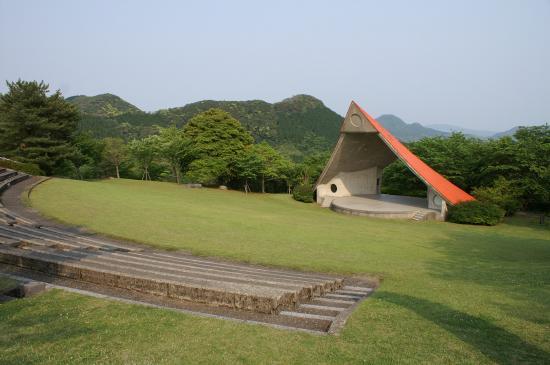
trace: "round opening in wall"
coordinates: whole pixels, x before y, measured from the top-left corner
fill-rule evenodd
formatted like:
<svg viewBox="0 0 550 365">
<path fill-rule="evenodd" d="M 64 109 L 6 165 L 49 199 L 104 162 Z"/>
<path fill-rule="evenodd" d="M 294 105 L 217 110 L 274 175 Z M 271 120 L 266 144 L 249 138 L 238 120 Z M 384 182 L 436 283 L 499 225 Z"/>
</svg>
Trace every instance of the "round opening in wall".
<svg viewBox="0 0 550 365">
<path fill-rule="evenodd" d="M 363 121 L 360 115 L 356 114 L 352 114 L 350 118 L 350 121 L 353 126 L 357 128 L 361 127 Z"/>
<path fill-rule="evenodd" d="M 331 185 L 330 187 L 332 192 L 335 193 L 337 192 L 337 188 L 336 184 L 331 184 Z"/>
</svg>

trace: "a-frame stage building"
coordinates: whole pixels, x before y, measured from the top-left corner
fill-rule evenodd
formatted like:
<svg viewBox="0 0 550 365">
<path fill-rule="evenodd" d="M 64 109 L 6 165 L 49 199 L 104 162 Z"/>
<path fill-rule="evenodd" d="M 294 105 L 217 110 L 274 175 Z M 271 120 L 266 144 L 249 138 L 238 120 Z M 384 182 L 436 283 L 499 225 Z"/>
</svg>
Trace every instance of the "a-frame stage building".
<svg viewBox="0 0 550 365">
<path fill-rule="evenodd" d="M 315 187 L 317 202 L 336 211 L 359 215 L 399 218 L 428 219 L 445 219 L 447 206 L 475 199 L 438 173 L 421 160 L 356 103 L 352 101 L 341 127 L 339 139 L 328 162 L 319 178 Z M 427 199 L 381 194 L 382 170 L 396 159 L 400 159 L 427 187 Z"/>
</svg>

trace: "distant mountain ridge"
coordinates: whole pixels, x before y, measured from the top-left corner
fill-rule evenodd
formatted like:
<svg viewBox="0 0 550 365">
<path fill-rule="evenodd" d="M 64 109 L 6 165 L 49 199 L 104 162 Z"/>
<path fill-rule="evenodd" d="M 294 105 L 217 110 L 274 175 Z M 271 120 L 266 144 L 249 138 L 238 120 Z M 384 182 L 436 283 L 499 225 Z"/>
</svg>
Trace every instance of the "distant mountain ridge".
<svg viewBox="0 0 550 365">
<path fill-rule="evenodd" d="M 502 132 L 496 133 L 495 134 L 490 137 L 492 138 L 500 138 L 506 136 L 513 136 L 518 129 L 522 127 L 520 126 L 516 126 L 508 130 Z"/>
<path fill-rule="evenodd" d="M 450 124 L 431 124 L 426 126 L 427 127 L 442 131 L 449 133 L 456 132 L 460 132 L 464 134 L 479 137 L 486 138 L 491 137 L 497 133 L 496 131 L 482 130 L 472 129 Z"/>
<path fill-rule="evenodd" d="M 444 136 L 449 136 L 450 133 L 430 128 L 425 127 L 418 123 L 407 124 L 403 120 L 396 116 L 391 114 L 384 114 L 377 118 L 378 123 L 379 122 L 395 136 L 402 141 L 408 142 L 418 140 L 425 137 Z"/>
</svg>

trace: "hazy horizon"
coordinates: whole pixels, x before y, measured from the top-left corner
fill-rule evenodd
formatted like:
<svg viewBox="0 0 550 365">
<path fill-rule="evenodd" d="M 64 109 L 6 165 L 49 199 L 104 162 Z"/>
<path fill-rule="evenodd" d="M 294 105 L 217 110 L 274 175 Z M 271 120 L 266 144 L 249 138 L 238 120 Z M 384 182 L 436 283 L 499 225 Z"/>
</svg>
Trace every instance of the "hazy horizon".
<svg viewBox="0 0 550 365">
<path fill-rule="evenodd" d="M 275 102 L 297 94 L 311 94 L 340 114 L 344 114 L 351 100 L 355 100 L 372 115 L 394 114 L 408 123 L 451 124 L 473 129 L 503 131 L 515 126 L 540 124 L 550 119 L 550 2 L 543 0 L 515 1 L 465 1 L 457 3 L 392 1 L 384 3 L 343 1 L 337 4 L 327 1 L 281 2 L 265 4 L 249 1 L 226 2 L 216 1 L 186 4 L 168 1 L 152 3 L 137 1 L 79 3 L 67 1 L 28 1 L 17 3 L 0 0 L 0 81 L 0 92 L 6 92 L 5 80 L 43 80 L 67 96 L 112 93 L 147 111 L 170 108 L 205 99 L 224 100 L 245 100 L 258 99 Z"/>
</svg>

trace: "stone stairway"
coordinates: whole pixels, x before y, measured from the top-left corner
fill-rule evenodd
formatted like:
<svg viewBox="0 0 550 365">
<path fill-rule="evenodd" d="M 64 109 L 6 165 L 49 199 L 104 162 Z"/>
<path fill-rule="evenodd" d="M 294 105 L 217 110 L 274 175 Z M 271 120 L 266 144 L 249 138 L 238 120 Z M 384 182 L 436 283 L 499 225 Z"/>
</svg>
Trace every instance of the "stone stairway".
<svg viewBox="0 0 550 365">
<path fill-rule="evenodd" d="M 411 220 L 415 221 L 419 221 L 426 220 L 426 216 L 431 212 L 429 212 L 421 210 L 417 210 L 411 218 Z"/>
<path fill-rule="evenodd" d="M 94 285 L 95 291 L 114 290 L 116 296 L 132 292 L 131 297 L 138 296 L 145 302 L 157 301 L 161 298 L 164 306 L 187 307 L 194 305 L 193 311 L 222 313 L 221 317 L 245 318 L 252 317 L 261 322 L 278 323 L 287 327 L 312 329 L 316 331 L 325 332 L 345 319 L 356 303 L 373 290 L 365 286 L 349 286 L 344 277 L 271 268 L 224 261 L 185 254 L 145 248 L 83 233 L 55 225 L 40 223 L 14 212 L 0 204 L 0 267 L 17 269 L 29 274 L 53 278 L 52 282 L 65 280 L 75 287 Z M 4 169 L 0 171 L 0 192 L 25 179 L 27 175 Z M 3 183 L 9 185 L 2 189 Z"/>
<path fill-rule="evenodd" d="M 0 194 L 6 190 L 11 186 L 28 178 L 29 178 L 29 175 L 12 170 L 7 169 L 3 168 L 0 168 Z"/>
</svg>

